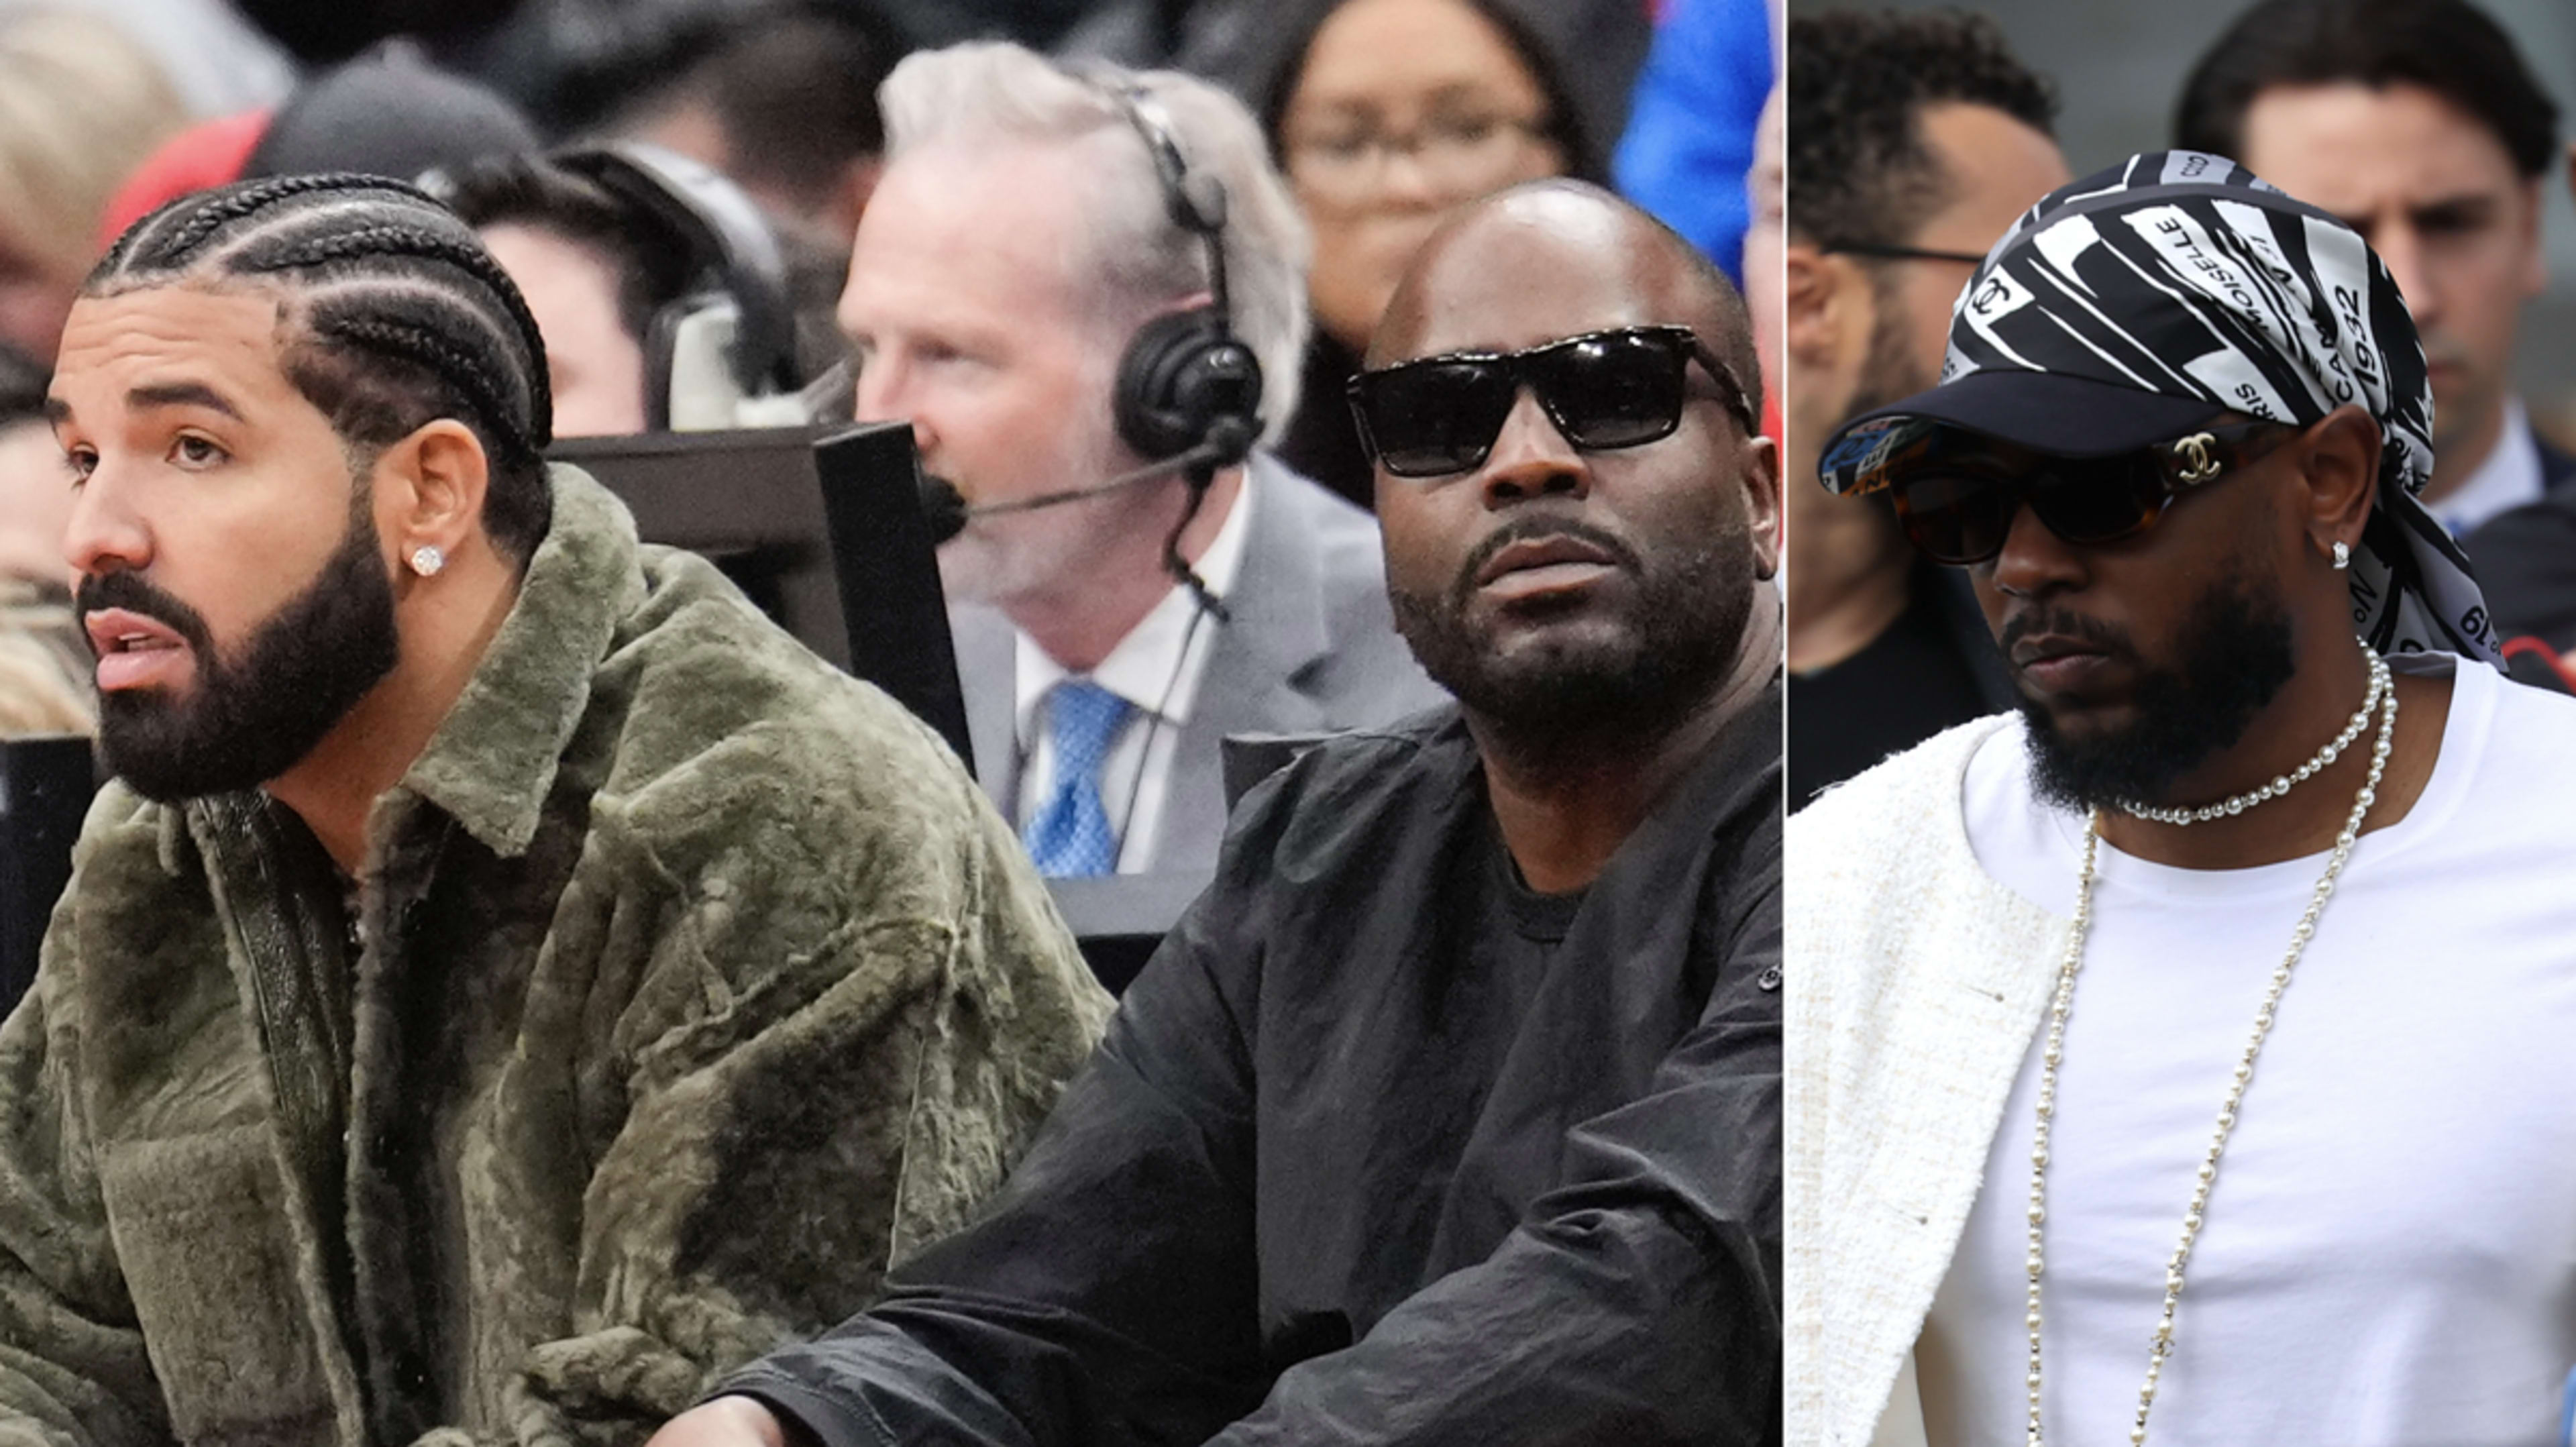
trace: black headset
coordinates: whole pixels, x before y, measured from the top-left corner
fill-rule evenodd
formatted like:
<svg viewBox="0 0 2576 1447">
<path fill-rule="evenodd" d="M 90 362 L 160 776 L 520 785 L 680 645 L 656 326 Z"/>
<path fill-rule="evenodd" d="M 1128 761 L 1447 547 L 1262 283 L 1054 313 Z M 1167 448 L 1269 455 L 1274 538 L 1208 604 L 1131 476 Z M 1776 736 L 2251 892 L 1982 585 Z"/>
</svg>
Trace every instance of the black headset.
<svg viewBox="0 0 2576 1447">
<path fill-rule="evenodd" d="M 735 183 L 700 163 L 659 147 L 629 141 L 551 151 L 544 159 L 603 188 L 624 207 L 684 249 L 694 276 L 687 293 L 656 311 L 644 338 L 648 424 L 658 430 L 669 426 L 676 357 L 697 319 L 728 306 L 735 311 L 733 338 L 724 358 L 739 397 L 754 398 L 795 392 L 803 382 L 797 360 L 796 327 L 786 267 L 777 239 L 756 204 Z"/>
<path fill-rule="evenodd" d="M 1261 434 L 1262 373 L 1256 354 L 1233 334 L 1224 253 L 1227 194 L 1217 177 L 1191 174 L 1161 103 L 1133 80 L 1074 70 L 1075 77 L 1100 90 L 1116 103 L 1149 151 L 1173 224 L 1200 238 L 1207 255 L 1212 303 L 1158 317 L 1139 327 L 1122 354 L 1113 396 L 1118 435 L 1143 458 L 1158 460 L 1205 448 L 1216 460 L 1189 470 L 1194 485 L 1203 487 L 1216 469 L 1241 461 Z"/>
</svg>

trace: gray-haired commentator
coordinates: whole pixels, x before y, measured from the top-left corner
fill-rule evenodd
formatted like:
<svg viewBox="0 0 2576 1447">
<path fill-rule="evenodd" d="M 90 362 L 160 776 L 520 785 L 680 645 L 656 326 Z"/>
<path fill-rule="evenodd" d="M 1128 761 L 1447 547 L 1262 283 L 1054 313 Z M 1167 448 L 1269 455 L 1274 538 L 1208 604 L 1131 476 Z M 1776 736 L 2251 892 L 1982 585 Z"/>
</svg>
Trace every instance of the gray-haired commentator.
<svg viewBox="0 0 2576 1447">
<path fill-rule="evenodd" d="M 889 160 L 860 226 L 839 317 L 858 354 L 857 417 L 911 421 L 926 470 L 963 499 L 963 529 L 940 550 L 978 775 L 1050 875 L 1211 868 L 1226 817 L 1218 745 L 1228 733 L 1318 733 L 1389 721 L 1439 700 L 1392 631 L 1374 523 L 1260 449 L 1293 409 L 1306 330 L 1306 232 L 1250 114 L 1218 88 L 1175 72 L 1070 71 L 1019 47 L 989 42 L 907 57 L 881 89 Z"/>
</svg>

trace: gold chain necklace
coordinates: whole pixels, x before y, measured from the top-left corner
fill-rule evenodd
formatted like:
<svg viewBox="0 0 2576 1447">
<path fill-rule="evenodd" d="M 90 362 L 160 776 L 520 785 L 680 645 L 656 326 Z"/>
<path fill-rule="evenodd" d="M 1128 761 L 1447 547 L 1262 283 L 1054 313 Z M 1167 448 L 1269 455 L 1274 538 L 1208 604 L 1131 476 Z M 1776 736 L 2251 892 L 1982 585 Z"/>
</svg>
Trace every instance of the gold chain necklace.
<svg viewBox="0 0 2576 1447">
<path fill-rule="evenodd" d="M 2162 1368 L 2172 1349 L 2176 1312 L 2189 1259 L 2201 1227 L 2221 1158 L 2286 986 L 2349 859 L 2389 758 L 2398 705 L 2386 662 L 2374 653 L 2370 658 L 2373 692 L 2383 699 L 2369 771 L 2283 960 L 2273 973 L 2255 1019 L 2254 1031 L 2235 1069 L 2185 1215 L 2179 1244 L 2169 1260 L 2161 1317 L 2155 1330 L 2130 1442 L 2142 1447 Z M 2074 921 L 2052 1001 L 2036 1109 L 2027 1236 L 2028 1447 L 2041 1447 L 2043 1230 L 2050 1135 L 2065 1031 L 2089 926 L 2101 817 L 2098 809 L 2088 816 Z"/>
</svg>

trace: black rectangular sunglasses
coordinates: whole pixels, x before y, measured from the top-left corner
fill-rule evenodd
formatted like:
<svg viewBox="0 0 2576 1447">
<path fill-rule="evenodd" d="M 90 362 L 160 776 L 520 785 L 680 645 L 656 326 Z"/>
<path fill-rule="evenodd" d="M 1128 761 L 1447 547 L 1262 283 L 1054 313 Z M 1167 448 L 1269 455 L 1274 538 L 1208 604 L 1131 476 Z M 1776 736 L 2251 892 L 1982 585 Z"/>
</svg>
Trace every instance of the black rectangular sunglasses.
<svg viewBox="0 0 2576 1447">
<path fill-rule="evenodd" d="M 2018 510 L 2025 502 L 2048 530 L 2066 543 L 2099 546 L 2150 529 L 2175 498 L 2261 456 L 2293 429 L 2260 421 L 2211 427 L 2188 436 L 2109 456 L 2076 459 L 2024 449 L 1944 424 L 1923 423 L 1919 437 L 1898 436 L 1866 481 L 1887 492 L 1907 541 L 1935 562 L 1963 566 L 1985 562 L 2000 554 Z"/>
<path fill-rule="evenodd" d="M 1686 370 L 1695 359 L 1720 386 L 1721 400 L 1749 435 L 1757 430 L 1745 392 L 1727 364 L 1684 325 L 1656 325 L 1611 329 L 1574 336 L 1518 352 L 1448 354 L 1403 362 L 1354 376 L 1346 388 L 1363 443 L 1389 474 L 1414 479 L 1471 471 L 1484 463 L 1524 384 L 1532 389 L 1545 413 L 1571 444 L 1586 451 L 1614 450 L 1655 442 L 1675 432 L 1688 394 Z"/>
</svg>

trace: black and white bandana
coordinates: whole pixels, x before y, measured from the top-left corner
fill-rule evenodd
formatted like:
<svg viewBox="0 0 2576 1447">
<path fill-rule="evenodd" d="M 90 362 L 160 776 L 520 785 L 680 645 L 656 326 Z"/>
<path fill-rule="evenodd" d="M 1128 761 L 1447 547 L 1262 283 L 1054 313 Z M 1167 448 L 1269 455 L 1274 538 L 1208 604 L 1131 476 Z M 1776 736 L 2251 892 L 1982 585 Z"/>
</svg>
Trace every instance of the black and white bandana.
<svg viewBox="0 0 2576 1447">
<path fill-rule="evenodd" d="M 2465 556 L 2416 498 L 2432 475 L 2432 396 L 2419 336 L 2388 270 L 2351 227 L 2212 154 L 2178 151 L 2145 154 L 2056 191 L 2032 207 L 1988 254 L 1955 305 L 1940 388 L 1852 421 L 1829 442 L 1820 467 L 1827 487 L 1846 492 L 1896 434 L 1889 421 L 1941 415 L 1940 393 L 1967 376 L 2021 372 L 2065 376 L 2224 408 L 2258 419 L 2308 426 L 2344 403 L 2359 403 L 2381 425 L 2381 487 L 2349 572 L 2356 632 L 2380 653 L 2438 650 L 2496 662 L 2495 633 Z"/>
</svg>

